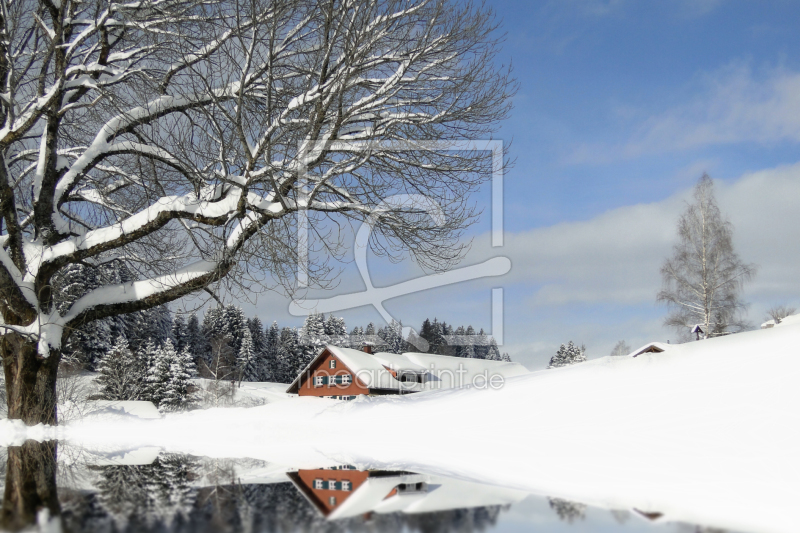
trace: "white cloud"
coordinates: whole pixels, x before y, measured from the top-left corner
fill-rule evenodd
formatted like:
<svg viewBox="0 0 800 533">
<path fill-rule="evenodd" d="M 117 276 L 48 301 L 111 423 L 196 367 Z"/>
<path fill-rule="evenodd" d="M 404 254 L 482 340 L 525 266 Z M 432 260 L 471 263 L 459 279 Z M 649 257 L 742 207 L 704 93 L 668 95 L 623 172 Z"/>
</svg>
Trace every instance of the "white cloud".
<svg viewBox="0 0 800 533">
<path fill-rule="evenodd" d="M 642 153 L 694 148 L 707 145 L 746 142 L 766 143 L 780 141 L 800 142 L 800 73 L 778 70 L 770 72 L 762 79 L 756 79 L 749 67 L 739 65 L 726 68 L 704 78 L 704 92 L 692 102 L 656 115 L 641 125 L 635 137 L 625 148 L 627 155 L 638 155 Z"/>
<path fill-rule="evenodd" d="M 588 143 L 577 147 L 567 159 L 568 163 L 604 163 L 615 160 L 633 158 L 644 155 L 696 149 L 705 146 L 750 143 L 766 144 L 780 142 L 800 143 L 800 73 L 779 69 L 771 69 L 755 72 L 747 65 L 735 64 L 701 76 L 696 91 L 697 95 L 688 102 L 651 114 L 634 125 L 627 141 L 614 147 L 603 143 Z M 626 106 L 624 115 L 630 116 L 635 113 Z"/>
<path fill-rule="evenodd" d="M 655 306 L 655 296 L 661 284 L 659 269 L 676 239 L 676 221 L 691 193 L 690 188 L 662 201 L 618 208 L 587 221 L 568 223 L 507 235 L 505 248 L 493 250 L 478 243 L 473 258 L 480 258 L 497 253 L 510 256 L 513 266 L 511 272 L 493 284 L 506 287 L 506 311 L 511 320 L 506 327 L 511 345 L 505 348 L 520 360 L 540 368 L 547 354 L 561 343 L 571 339 L 589 344 L 591 356 L 606 355 L 616 341 L 624 338 L 634 345 L 657 339 L 665 340 L 676 335 L 659 326 L 666 311 Z M 800 192 L 800 164 L 748 174 L 731 183 L 717 182 L 717 196 L 720 207 L 734 225 L 734 244 L 743 261 L 759 264 L 760 269 L 755 281 L 745 287 L 744 299 L 752 303 L 749 316 L 756 326 L 769 306 L 784 303 L 800 307 L 800 286 L 797 282 L 800 259 L 800 210 L 796 207 Z M 529 317 L 528 323 L 518 317 Z"/>
</svg>

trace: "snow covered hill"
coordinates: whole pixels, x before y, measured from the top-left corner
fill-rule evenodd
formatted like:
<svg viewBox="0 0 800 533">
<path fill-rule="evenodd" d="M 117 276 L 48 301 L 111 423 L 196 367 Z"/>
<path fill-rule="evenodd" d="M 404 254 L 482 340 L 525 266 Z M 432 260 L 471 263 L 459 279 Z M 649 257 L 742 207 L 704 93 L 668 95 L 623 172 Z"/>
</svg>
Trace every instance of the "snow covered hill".
<svg viewBox="0 0 800 533">
<path fill-rule="evenodd" d="M 316 398 L 300 398 L 248 409 L 214 409 L 167 416 L 160 420 L 139 420 L 121 417 L 113 421 L 78 420 L 59 428 L 20 428 L 7 422 L 0 429 L 40 438 L 58 436 L 80 446 L 157 445 L 164 449 L 214 457 L 251 457 L 298 468 L 314 468 L 336 464 L 352 464 L 362 468 L 402 469 L 480 482 L 617 509 L 630 508 L 662 515 L 664 520 L 681 520 L 737 530 L 786 532 L 796 530 L 795 502 L 800 501 L 800 448 L 799 325 L 789 322 L 778 327 L 674 346 L 664 353 L 642 354 L 636 358 L 610 357 L 513 378 L 500 390 L 446 390 L 399 397 L 361 398 L 348 403 Z"/>
</svg>

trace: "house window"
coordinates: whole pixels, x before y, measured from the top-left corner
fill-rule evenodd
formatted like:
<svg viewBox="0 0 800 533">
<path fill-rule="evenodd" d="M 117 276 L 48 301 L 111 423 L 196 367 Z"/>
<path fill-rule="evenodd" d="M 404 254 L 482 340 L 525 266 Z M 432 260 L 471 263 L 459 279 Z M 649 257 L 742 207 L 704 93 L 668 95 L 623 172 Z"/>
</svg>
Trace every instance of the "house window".
<svg viewBox="0 0 800 533">
<path fill-rule="evenodd" d="M 316 376 L 314 379 L 314 384 L 317 388 L 318 387 L 323 385 L 323 376 Z"/>
<path fill-rule="evenodd" d="M 336 505 L 336 497 L 332 496 L 329 499 L 329 505 L 332 507 Z"/>
<path fill-rule="evenodd" d="M 352 376 L 347 374 L 341 376 L 341 382 L 343 385 L 347 385 L 351 384 L 351 382 Z"/>
<path fill-rule="evenodd" d="M 314 482 L 314 488 L 317 489 L 323 489 L 323 485 L 324 483 L 322 479 L 315 479 Z"/>
<path fill-rule="evenodd" d="M 332 359 L 330 361 L 330 368 L 332 369 L 336 368 L 336 361 Z"/>
<path fill-rule="evenodd" d="M 330 490 L 338 490 L 337 483 L 337 481 L 333 480 L 329 480 L 328 483 L 328 487 L 326 487 Z"/>
<path fill-rule="evenodd" d="M 341 485 L 341 490 L 346 491 L 351 491 L 351 485 L 350 481 L 344 480 Z"/>
</svg>

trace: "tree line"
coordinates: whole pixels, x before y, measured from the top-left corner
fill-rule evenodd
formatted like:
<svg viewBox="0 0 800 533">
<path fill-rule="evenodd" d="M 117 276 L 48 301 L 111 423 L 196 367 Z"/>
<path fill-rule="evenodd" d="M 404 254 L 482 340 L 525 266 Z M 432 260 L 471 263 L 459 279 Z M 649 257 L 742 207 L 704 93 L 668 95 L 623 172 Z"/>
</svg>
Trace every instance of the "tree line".
<svg viewBox="0 0 800 533">
<path fill-rule="evenodd" d="M 384 327 L 376 327 L 373 323 L 348 330 L 344 318 L 312 312 L 301 327 L 280 327 L 276 321 L 266 327 L 258 317 L 247 318 L 240 306 L 228 305 L 208 309 L 201 319 L 196 313 L 174 315 L 166 308 L 143 313 L 153 321 L 143 328 L 142 317 L 123 315 L 87 324 L 86 330 L 76 334 L 65 352 L 73 363 L 98 372 L 102 398 L 112 400 L 151 400 L 162 410 L 180 410 L 190 407 L 196 400 L 192 393 L 191 378 L 198 376 L 212 380 L 234 383 L 249 382 L 291 383 L 326 344 L 359 349 L 367 343 L 377 350 L 395 353 L 418 351 L 417 346 L 425 344 L 429 353 L 458 357 L 510 361 L 508 354 L 501 354 L 495 340 L 482 329 L 476 332 L 472 325 L 455 327 L 443 321 L 426 319 L 418 333 L 404 337 L 402 323 L 395 321 Z"/>
</svg>

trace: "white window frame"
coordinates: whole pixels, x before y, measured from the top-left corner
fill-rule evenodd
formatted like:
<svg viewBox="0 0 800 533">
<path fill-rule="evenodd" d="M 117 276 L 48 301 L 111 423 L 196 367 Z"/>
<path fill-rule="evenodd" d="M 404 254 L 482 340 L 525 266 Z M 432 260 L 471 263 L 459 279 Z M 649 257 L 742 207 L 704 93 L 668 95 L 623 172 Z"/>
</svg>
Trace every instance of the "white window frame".
<svg viewBox="0 0 800 533">
<path fill-rule="evenodd" d="M 352 376 L 349 374 L 343 374 L 341 378 L 341 381 L 343 385 L 350 385 L 352 382 Z"/>
<path fill-rule="evenodd" d="M 315 376 L 314 379 L 314 385 L 315 387 L 319 387 L 323 386 L 323 376 Z"/>
<path fill-rule="evenodd" d="M 342 491 L 350 491 L 352 490 L 352 486 L 350 481 L 348 480 L 344 480 L 340 483 L 342 483 Z"/>
<path fill-rule="evenodd" d="M 314 488 L 317 490 L 322 490 L 323 488 L 324 483 L 322 479 L 317 478 L 317 479 L 314 480 Z"/>
<path fill-rule="evenodd" d="M 336 368 L 336 361 L 335 359 L 331 359 L 329 363 L 329 368 L 334 369 Z"/>
</svg>

